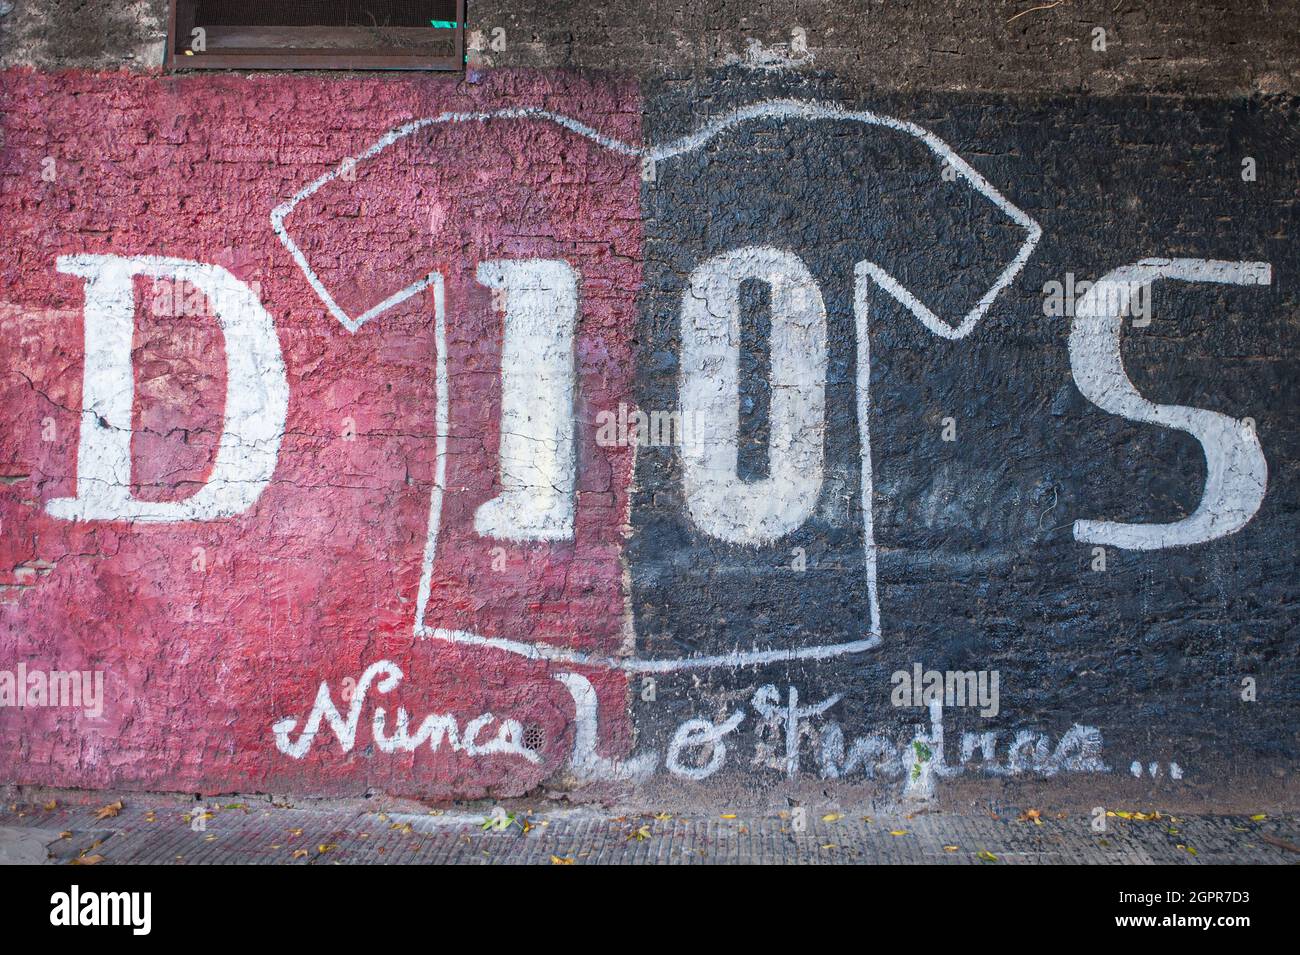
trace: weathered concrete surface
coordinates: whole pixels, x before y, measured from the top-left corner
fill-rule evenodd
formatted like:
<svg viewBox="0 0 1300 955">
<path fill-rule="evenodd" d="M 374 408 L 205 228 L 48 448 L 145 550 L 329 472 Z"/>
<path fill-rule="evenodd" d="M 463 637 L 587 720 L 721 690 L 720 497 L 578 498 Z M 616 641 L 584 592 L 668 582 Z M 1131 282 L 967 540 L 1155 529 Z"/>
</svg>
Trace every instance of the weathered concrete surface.
<svg viewBox="0 0 1300 955">
<path fill-rule="evenodd" d="M 999 813 L 930 813 L 865 815 L 859 810 L 826 810 L 753 815 L 721 808 L 715 813 L 674 814 L 642 807 L 604 810 L 513 807 L 427 811 L 398 806 L 382 810 L 358 802 L 322 808 L 296 808 L 255 799 L 224 799 L 214 804 L 156 797 L 129 801 L 116 815 L 100 820 L 94 807 L 11 806 L 0 814 L 0 833 L 43 833 L 29 841 L 35 846 L 56 826 L 47 861 L 57 863 L 201 865 L 208 864 L 315 865 L 345 864 L 934 864 L 999 865 L 1036 864 L 1294 864 L 1300 852 L 1300 817 L 1192 816 L 1124 809 L 1106 818 L 1106 831 L 1095 831 L 1088 815 L 1009 809 Z"/>
<path fill-rule="evenodd" d="M 23 65 L 51 69 L 78 68 L 110 69 L 119 68 L 151 69 L 162 65 L 166 34 L 167 3 L 156 0 L 128 0 L 124 2 L 101 2 L 95 0 L 17 0 L 9 14 L 0 18 L 0 62 L 5 66 Z"/>
<path fill-rule="evenodd" d="M 1294 0 L 1201 0 L 1191 3 L 1115 3 L 1110 0 L 1073 0 L 1049 6 L 1039 0 L 909 0 L 824 0 L 792 6 L 767 0 L 732 0 L 589 3 L 489 0 L 469 5 L 469 34 L 477 63 L 499 67 L 614 69 L 639 76 L 666 75 L 679 82 L 713 69 L 738 64 L 763 72 L 785 67 L 801 72 L 824 71 L 847 78 L 859 90 L 980 90 L 1024 94 L 1057 92 L 1243 95 L 1297 91 L 1296 49 L 1300 41 L 1300 8 Z M 166 23 L 166 0 L 16 0 L 14 12 L 0 20 L 0 66 L 29 65 L 45 68 L 148 68 L 161 65 Z M 1107 31 L 1106 50 L 1094 50 L 1094 29 Z M 505 48 L 494 49 L 497 29 Z"/>
<path fill-rule="evenodd" d="M 475 4 L 470 25 L 488 35 L 497 25 L 506 29 L 507 49 L 487 57 L 503 65 L 619 67 L 645 74 L 665 74 L 676 79 L 736 63 L 762 71 L 785 67 L 804 71 L 821 70 L 850 79 L 860 89 L 1031 91 L 1225 93 L 1283 92 L 1296 90 L 1295 58 L 1300 31 L 1295 0 L 1158 4 L 1073 0 L 1045 9 L 1041 0 L 1023 2 L 847 0 L 789 5 L 768 0 L 591 4 L 538 2 L 525 7 L 507 0 Z M 1094 29 L 1107 30 L 1106 51 L 1093 50 Z M 799 52 L 794 29 L 804 30 L 807 53 Z"/>
<path fill-rule="evenodd" d="M 26 865 L 49 864 L 53 861 L 50 852 L 50 846 L 63 838 L 60 830 L 4 825 L 0 827 L 0 865 Z"/>
</svg>

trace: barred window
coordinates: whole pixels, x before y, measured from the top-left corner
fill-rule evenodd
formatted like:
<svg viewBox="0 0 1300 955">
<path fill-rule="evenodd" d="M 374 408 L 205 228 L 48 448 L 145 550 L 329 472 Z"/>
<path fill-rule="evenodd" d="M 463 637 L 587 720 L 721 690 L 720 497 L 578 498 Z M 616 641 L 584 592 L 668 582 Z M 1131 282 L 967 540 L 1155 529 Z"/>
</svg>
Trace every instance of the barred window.
<svg viewBox="0 0 1300 955">
<path fill-rule="evenodd" d="M 371 70 L 394 69 L 459 70 L 464 64 L 464 0 L 171 0 L 167 64 L 171 69 L 326 69 Z"/>
</svg>

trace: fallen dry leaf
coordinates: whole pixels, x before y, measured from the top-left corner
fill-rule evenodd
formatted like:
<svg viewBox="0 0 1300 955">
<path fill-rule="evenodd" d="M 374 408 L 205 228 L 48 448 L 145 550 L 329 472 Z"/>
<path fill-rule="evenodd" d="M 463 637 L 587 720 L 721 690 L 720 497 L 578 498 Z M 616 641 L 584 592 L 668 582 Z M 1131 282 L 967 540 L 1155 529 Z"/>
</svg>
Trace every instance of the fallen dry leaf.
<svg viewBox="0 0 1300 955">
<path fill-rule="evenodd" d="M 51 800 L 44 804 L 43 808 L 47 811 L 53 811 L 58 808 L 58 804 L 56 800 Z"/>
<path fill-rule="evenodd" d="M 292 854 L 292 858 L 296 859 L 305 857 L 309 855 L 308 850 L 304 849 L 297 849 Z"/>
<path fill-rule="evenodd" d="M 552 854 L 550 857 L 551 864 L 556 865 L 575 865 L 575 860 L 571 857 L 562 857 Z"/>
<path fill-rule="evenodd" d="M 843 814 L 837 812 L 833 812 L 822 816 L 822 822 L 833 823 L 843 819 Z"/>
<path fill-rule="evenodd" d="M 97 820 L 101 820 L 118 816 L 124 807 L 123 802 L 119 800 L 115 802 L 104 806 L 97 810 L 95 817 Z"/>
<path fill-rule="evenodd" d="M 81 856 L 72 860 L 70 864 L 75 865 L 96 865 L 104 861 L 104 856 L 97 854 L 91 855 Z"/>
<path fill-rule="evenodd" d="M 997 858 L 994 854 L 986 850 L 981 850 L 977 853 L 977 857 L 983 862 L 996 862 Z"/>
</svg>

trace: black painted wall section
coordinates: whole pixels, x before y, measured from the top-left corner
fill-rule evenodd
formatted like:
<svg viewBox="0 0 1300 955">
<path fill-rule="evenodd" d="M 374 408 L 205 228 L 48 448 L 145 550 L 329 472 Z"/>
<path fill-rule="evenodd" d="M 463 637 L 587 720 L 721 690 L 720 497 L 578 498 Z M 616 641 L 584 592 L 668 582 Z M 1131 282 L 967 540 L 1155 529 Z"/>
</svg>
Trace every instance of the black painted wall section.
<svg viewBox="0 0 1300 955">
<path fill-rule="evenodd" d="M 821 756 L 832 723 L 847 741 L 875 733 L 906 746 L 926 711 L 891 706 L 891 673 L 913 669 L 999 671 L 1001 712 L 985 718 L 972 709 L 945 712 L 945 761 L 957 764 L 959 734 L 995 732 L 1000 762 L 1019 730 L 1047 733 L 1052 746 L 1075 723 L 1099 729 L 1110 772 L 1177 762 L 1188 779 L 1214 781 L 1246 761 L 1255 767 L 1295 759 L 1300 681 L 1296 620 L 1297 448 L 1297 113 L 1287 102 L 941 96 L 850 98 L 831 80 L 723 71 L 702 86 L 650 85 L 645 139 L 664 144 L 746 105 L 788 97 L 869 110 L 917 123 L 937 135 L 1042 227 L 1042 238 L 1024 269 L 964 340 L 938 338 L 888 295 L 870 298 L 871 437 L 882 637 L 879 648 L 827 660 L 657 674 L 652 694 L 634 684 L 634 718 L 643 742 L 662 752 L 683 720 L 745 713 L 720 774 L 786 769 L 789 742 L 755 717 L 757 688 L 797 689 L 801 706 L 841 697 L 807 725 L 796 752 L 799 772 L 832 775 L 844 769 L 834 744 Z M 660 161 L 644 190 L 647 268 L 639 340 L 638 401 L 645 410 L 677 407 L 682 293 L 691 270 L 716 253 L 749 244 L 796 253 L 818 281 L 829 317 L 824 482 L 814 517 L 770 546 L 727 545 L 694 526 L 682 501 L 681 453 L 665 446 L 639 449 L 630 558 L 638 654 L 658 659 L 762 648 L 805 647 L 858 639 L 867 632 L 852 279 L 855 261 L 877 261 L 949 323 L 956 324 L 1014 254 L 1025 232 L 961 181 L 947 181 L 934 155 L 911 136 L 847 121 L 758 119 L 737 125 L 698 150 Z M 1139 552 L 1107 547 L 1105 571 L 1094 570 L 1094 548 L 1072 537 L 1077 518 L 1169 523 L 1194 511 L 1205 479 L 1205 459 L 1192 436 L 1110 415 L 1085 400 L 1072 379 L 1067 345 L 1071 318 L 1044 315 L 1045 283 L 1090 280 L 1142 258 L 1172 256 L 1270 262 L 1271 286 L 1155 285 L 1149 327 L 1125 327 L 1122 352 L 1131 381 L 1149 399 L 1253 419 L 1269 465 L 1268 494 L 1251 524 L 1230 537 L 1186 548 Z M 742 476 L 761 477 L 766 425 L 766 300 L 746 291 L 741 384 Z M 1257 702 L 1241 700 L 1245 677 L 1257 680 Z M 1256 180 L 1242 180 L 1245 158 L 1255 159 Z M 688 766 L 708 763 L 704 747 L 689 754 Z M 806 554 L 806 570 L 793 569 L 797 547 Z M 942 440 L 949 417 L 957 440 Z"/>
</svg>

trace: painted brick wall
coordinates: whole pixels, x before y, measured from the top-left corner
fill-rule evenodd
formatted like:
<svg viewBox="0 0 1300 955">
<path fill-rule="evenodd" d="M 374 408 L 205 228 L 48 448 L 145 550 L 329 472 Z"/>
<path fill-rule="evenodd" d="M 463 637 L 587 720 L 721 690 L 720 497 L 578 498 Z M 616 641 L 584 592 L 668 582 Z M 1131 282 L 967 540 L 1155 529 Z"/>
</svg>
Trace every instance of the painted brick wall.
<svg viewBox="0 0 1300 955">
<path fill-rule="evenodd" d="M 356 792 L 367 787 L 435 795 L 525 791 L 563 764 L 571 743 L 572 705 L 565 687 L 529 660 L 483 654 L 416 636 L 415 608 L 426 558 L 437 451 L 436 341 L 430 289 L 350 333 L 323 305 L 273 229 L 270 213 L 280 202 L 407 120 L 446 112 L 565 105 L 570 115 L 635 143 L 640 121 L 635 85 L 558 77 L 506 77 L 468 89 L 451 80 L 355 81 L 14 73 L 5 76 L 5 378 L 4 655 L 51 662 L 47 669 L 105 671 L 102 718 L 49 708 L 5 709 L 5 776 L 56 785 Z M 598 448 L 589 428 L 578 439 L 577 529 L 573 541 L 504 546 L 497 574 L 490 542 L 474 533 L 473 516 L 498 481 L 500 325 L 489 290 L 474 280 L 478 264 L 498 260 L 563 258 L 581 272 L 582 314 L 575 348 L 579 422 L 630 393 L 635 296 L 641 269 L 638 181 L 627 158 L 542 119 L 443 124 L 407 138 L 300 205 L 284 222 L 342 307 L 362 311 L 434 269 L 444 275 L 446 370 L 451 395 L 443 509 L 427 624 L 614 652 L 625 628 L 621 561 L 632 450 Z M 60 271 L 61 256 L 175 257 L 219 266 L 255 290 L 273 318 L 289 396 L 272 478 L 251 507 L 228 519 L 166 523 L 55 519 L 42 504 L 77 494 L 78 435 L 107 424 L 82 410 L 84 280 Z M 135 276 L 130 494 L 143 502 L 185 500 L 210 478 L 227 398 L 227 354 L 243 346 L 221 338 L 215 301 L 165 273 Z M 394 695 L 355 690 L 366 706 L 359 739 L 343 753 L 325 723 L 319 744 L 299 760 L 279 752 L 271 727 L 282 717 L 298 718 L 297 740 L 322 679 L 346 715 L 344 681 L 387 659 Z M 451 714 L 441 744 L 383 754 L 370 736 L 372 703 L 410 712 L 412 738 L 427 714 Z M 615 717 L 623 710 L 622 678 L 593 673 Z M 608 720 L 611 753 L 628 744 L 626 718 Z M 499 737 L 510 754 L 476 753 Z"/>
<path fill-rule="evenodd" d="M 653 54 L 598 73 L 567 70 L 515 32 L 528 11 L 484 9 L 481 27 L 507 22 L 505 48 L 482 47 L 468 76 L 168 75 L 49 67 L 101 65 L 107 44 L 55 55 L 32 24 L 0 82 L 0 395 L 0 782 L 49 786 L 469 798 L 588 788 L 691 801 L 831 786 L 924 797 L 952 783 L 1053 780 L 1081 799 L 1119 777 L 1192 795 L 1290 783 L 1296 751 L 1296 108 L 1287 96 L 1239 97 L 1266 76 L 1273 47 L 1242 26 L 1260 70 L 1200 99 L 1114 94 L 1041 96 L 981 73 L 984 92 L 956 92 L 940 79 L 865 93 L 864 66 L 829 68 L 843 40 L 729 56 L 736 33 L 714 28 L 717 56 Z M 980 705 L 935 705 L 909 682 L 928 671 L 978 674 Z M 102 675 L 95 705 L 56 705 L 51 673 Z M 1137 296 L 1123 316 L 1082 284 L 1153 258 L 1113 283 Z M 1165 64 L 1155 85 L 1213 88 L 1199 70 Z M 1036 92 L 1072 87 L 1079 77 L 1061 67 Z M 610 51 L 641 50 L 645 40 L 610 34 Z"/>
</svg>

